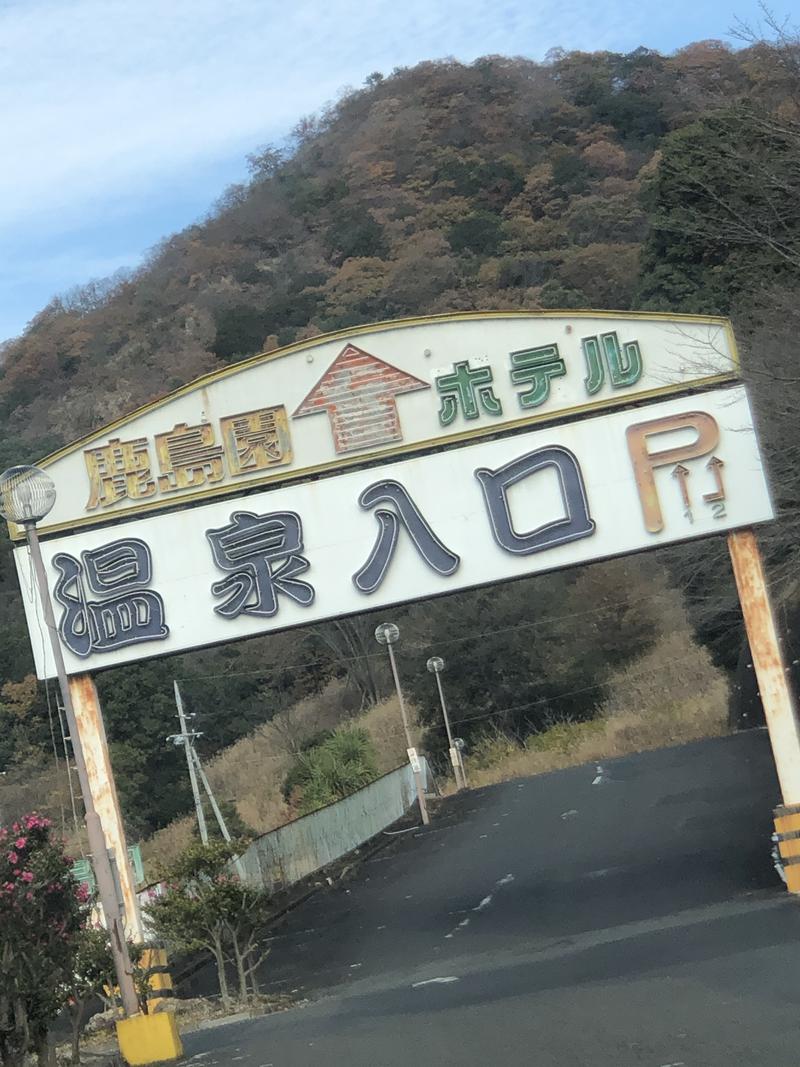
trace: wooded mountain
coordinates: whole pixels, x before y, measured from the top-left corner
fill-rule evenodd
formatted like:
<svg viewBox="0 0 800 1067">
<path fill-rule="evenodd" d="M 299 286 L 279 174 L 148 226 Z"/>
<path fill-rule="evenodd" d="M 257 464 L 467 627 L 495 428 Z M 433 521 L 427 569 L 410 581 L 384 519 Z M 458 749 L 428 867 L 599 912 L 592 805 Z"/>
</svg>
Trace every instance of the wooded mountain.
<svg viewBox="0 0 800 1067">
<path fill-rule="evenodd" d="M 36 458 L 204 373 L 270 348 L 350 325 L 402 316 L 468 309 L 632 308 L 732 314 L 762 419 L 781 522 L 765 537 L 773 576 L 786 605 L 797 603 L 797 523 L 800 500 L 797 455 L 800 209 L 800 43 L 779 31 L 772 41 L 753 40 L 736 52 L 716 41 L 698 42 L 668 57 L 642 47 L 629 54 L 551 52 L 544 63 L 492 56 L 468 65 L 443 60 L 379 75 L 295 129 L 288 149 L 265 147 L 249 157 L 251 181 L 228 189 L 206 218 L 157 246 L 140 269 L 85 286 L 52 300 L 18 338 L 0 349 L 0 467 Z M 349 670 L 364 700 L 383 684 L 363 654 L 373 652 L 365 625 L 286 635 L 102 675 L 102 691 L 128 818 L 139 832 L 166 822 L 188 803 L 179 754 L 163 746 L 172 727 L 171 677 L 185 676 L 190 700 L 214 716 L 207 730 L 211 750 L 228 743 L 334 674 Z M 0 767 L 41 757 L 50 740 L 42 692 L 24 680 L 32 668 L 8 545 L 0 544 Z M 663 557 L 692 606 L 695 626 L 729 669 L 740 654 L 740 624 L 723 542 L 717 540 Z M 615 602 L 606 582 L 575 575 L 536 579 L 544 601 L 567 602 L 580 591 L 589 608 Z M 652 576 L 649 564 L 616 590 L 617 600 L 641 596 Z M 523 657 L 519 683 L 531 690 L 546 679 L 546 661 L 533 670 Z M 524 582 L 501 597 L 511 619 L 520 620 Z M 570 670 L 563 662 L 549 689 L 570 689 Z M 655 623 L 650 618 L 627 636 L 641 647 Z M 587 646 L 575 638 L 573 665 L 583 683 L 588 669 L 576 666 Z M 602 666 L 594 656 L 591 677 L 602 682 Z M 589 714 L 594 693 L 576 713 Z"/>
</svg>

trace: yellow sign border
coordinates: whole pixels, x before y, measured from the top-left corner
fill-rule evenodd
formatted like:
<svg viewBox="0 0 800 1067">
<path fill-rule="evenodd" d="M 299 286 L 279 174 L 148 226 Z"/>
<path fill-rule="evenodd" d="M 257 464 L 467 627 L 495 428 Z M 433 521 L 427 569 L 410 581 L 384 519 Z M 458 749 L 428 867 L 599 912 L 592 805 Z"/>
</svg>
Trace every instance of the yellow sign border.
<svg viewBox="0 0 800 1067">
<path fill-rule="evenodd" d="M 47 456 L 38 465 L 43 469 L 124 427 L 136 418 L 156 410 L 179 398 L 244 370 L 336 340 L 437 323 L 483 320 L 524 319 L 584 319 L 591 318 L 694 323 L 720 327 L 724 331 L 730 347 L 733 369 L 729 372 L 636 393 L 602 399 L 552 412 L 544 412 L 495 425 L 472 428 L 463 432 L 338 459 L 297 471 L 276 472 L 261 478 L 241 480 L 185 496 L 181 501 L 149 502 L 116 512 L 79 518 L 41 528 L 42 538 L 69 530 L 115 524 L 136 515 L 170 510 L 219 497 L 239 495 L 250 488 L 303 480 L 336 469 L 352 468 L 380 458 L 391 458 L 428 450 L 439 444 L 456 444 L 547 422 L 559 422 L 571 416 L 619 407 L 680 392 L 689 392 L 736 380 L 740 377 L 740 359 L 730 319 L 724 317 L 666 312 L 641 312 L 583 309 L 548 309 L 544 310 L 468 311 L 381 321 L 323 334 L 267 352 L 263 352 L 195 379 L 183 386 L 105 425 Z M 8 523 L 10 536 L 15 542 L 24 538 L 24 532 L 16 524 Z"/>
</svg>

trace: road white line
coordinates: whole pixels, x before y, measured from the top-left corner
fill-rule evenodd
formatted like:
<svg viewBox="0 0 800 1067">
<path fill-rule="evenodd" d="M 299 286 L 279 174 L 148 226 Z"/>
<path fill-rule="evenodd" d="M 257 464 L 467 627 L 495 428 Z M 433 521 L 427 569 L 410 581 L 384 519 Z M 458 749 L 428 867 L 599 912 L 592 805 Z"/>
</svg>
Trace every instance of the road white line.
<svg viewBox="0 0 800 1067">
<path fill-rule="evenodd" d="M 442 976 L 420 981 L 412 984 L 411 988 L 418 988 L 432 984 L 449 984 L 459 981 L 459 978 L 455 976 Z"/>
<path fill-rule="evenodd" d="M 480 912 L 490 905 L 492 900 L 492 895 L 490 894 L 483 898 L 477 906 L 473 908 L 473 912 Z"/>
</svg>

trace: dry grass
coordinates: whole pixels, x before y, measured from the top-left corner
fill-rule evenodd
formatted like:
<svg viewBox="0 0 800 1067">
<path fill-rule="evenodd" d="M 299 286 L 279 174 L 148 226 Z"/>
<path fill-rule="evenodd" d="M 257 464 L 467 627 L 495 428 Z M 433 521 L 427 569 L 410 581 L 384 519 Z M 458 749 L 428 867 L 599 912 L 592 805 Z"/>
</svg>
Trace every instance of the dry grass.
<svg viewBox="0 0 800 1067">
<path fill-rule="evenodd" d="M 713 664 L 706 650 L 694 643 L 686 631 L 666 635 L 643 657 L 611 676 L 609 684 L 612 695 L 599 709 L 596 719 L 583 723 L 560 723 L 520 745 L 499 732 L 489 736 L 477 746 L 467 759 L 467 772 L 471 786 L 480 786 L 514 778 L 539 774 L 599 759 L 608 759 L 646 750 L 723 734 L 727 728 L 728 687 L 725 677 Z"/>
<path fill-rule="evenodd" d="M 396 696 L 361 714 L 348 714 L 348 696 L 343 683 L 333 681 L 319 694 L 303 700 L 222 752 L 207 765 L 206 771 L 217 798 L 232 803 L 241 819 L 257 834 L 265 833 L 289 821 L 294 815 L 287 806 L 282 795 L 283 783 L 300 747 L 315 735 L 346 722 L 365 728 L 375 745 L 378 768 L 382 774 L 401 764 L 406 759 L 406 744 Z M 191 842 L 196 830 L 196 819 L 191 815 L 174 821 L 143 844 L 143 855 L 152 875 Z M 408 710 L 414 719 L 413 709 Z"/>
<path fill-rule="evenodd" d="M 393 696 L 355 718 L 352 723 L 365 729 L 373 742 L 377 755 L 378 768 L 381 774 L 387 773 L 407 760 L 406 741 L 397 696 Z M 412 730 L 418 738 L 415 709 L 407 704 L 407 710 L 411 720 Z"/>
</svg>

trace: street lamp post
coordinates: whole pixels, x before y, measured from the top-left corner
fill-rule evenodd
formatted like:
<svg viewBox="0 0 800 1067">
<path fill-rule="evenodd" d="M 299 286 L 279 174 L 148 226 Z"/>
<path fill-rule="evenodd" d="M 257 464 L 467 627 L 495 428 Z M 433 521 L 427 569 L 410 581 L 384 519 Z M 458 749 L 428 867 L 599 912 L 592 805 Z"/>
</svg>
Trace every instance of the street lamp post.
<svg viewBox="0 0 800 1067">
<path fill-rule="evenodd" d="M 400 683 L 393 646 L 399 639 L 400 631 L 395 623 L 382 623 L 377 626 L 374 634 L 378 643 L 387 647 L 402 718 L 407 744 L 408 757 L 412 767 L 422 822 L 427 826 L 429 819 L 425 799 L 425 793 L 417 751 L 413 744 L 403 695 Z"/>
<path fill-rule="evenodd" d="M 118 984 L 125 1014 L 131 1017 L 139 1012 L 139 1004 L 132 976 L 133 969 L 127 947 L 113 872 L 101 823 L 94 805 L 86 763 L 81 743 L 39 542 L 36 524 L 49 513 L 55 502 L 55 486 L 45 472 L 33 466 L 14 466 L 0 475 L 0 516 L 24 527 L 40 601 L 42 606 L 69 731 L 85 809 L 85 819 L 99 897 L 106 920 Z"/>
<path fill-rule="evenodd" d="M 429 672 L 435 675 L 441 707 L 448 740 L 449 754 L 453 768 L 457 789 L 463 788 L 467 783 L 461 759 L 461 754 L 454 742 L 440 675 L 445 665 L 444 660 L 439 656 L 428 658 L 426 666 Z"/>
</svg>

